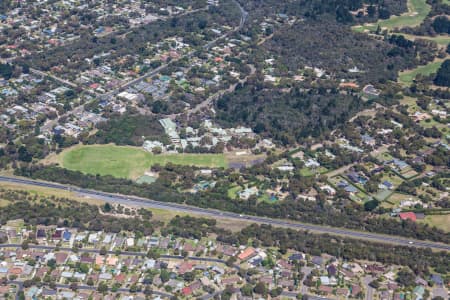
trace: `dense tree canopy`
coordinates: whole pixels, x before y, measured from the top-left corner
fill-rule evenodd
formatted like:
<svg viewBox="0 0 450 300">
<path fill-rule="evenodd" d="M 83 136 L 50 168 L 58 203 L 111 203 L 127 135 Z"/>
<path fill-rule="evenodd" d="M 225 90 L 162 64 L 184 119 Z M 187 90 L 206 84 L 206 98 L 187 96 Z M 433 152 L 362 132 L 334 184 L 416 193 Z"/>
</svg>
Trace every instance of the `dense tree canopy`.
<svg viewBox="0 0 450 300">
<path fill-rule="evenodd" d="M 448 59 L 444 61 L 438 71 L 435 79 L 434 82 L 436 85 L 450 87 L 450 59 Z"/>
</svg>

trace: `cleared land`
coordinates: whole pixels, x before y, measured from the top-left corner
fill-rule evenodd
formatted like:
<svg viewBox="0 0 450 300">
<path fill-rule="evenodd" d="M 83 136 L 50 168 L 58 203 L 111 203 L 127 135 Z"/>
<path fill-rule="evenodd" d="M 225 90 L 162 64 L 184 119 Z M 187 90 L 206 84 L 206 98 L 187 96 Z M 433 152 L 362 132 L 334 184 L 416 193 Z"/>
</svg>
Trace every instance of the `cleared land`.
<svg viewBox="0 0 450 300">
<path fill-rule="evenodd" d="M 396 28 L 407 27 L 414 27 L 420 25 L 431 10 L 431 6 L 425 2 L 427 0 L 408 0 L 408 12 L 405 13 L 399 16 L 392 16 L 386 20 L 381 20 L 376 23 L 372 24 L 366 24 L 362 26 L 357 26 L 353 27 L 354 31 L 363 32 L 367 30 L 372 31 L 376 30 L 379 25 L 383 29 L 392 30 Z"/>
<path fill-rule="evenodd" d="M 90 174 L 111 175 L 115 177 L 135 179 L 144 174 L 152 165 L 157 164 L 164 165 L 170 163 L 181 165 L 193 165 L 201 167 L 227 167 L 227 162 L 223 154 L 165 154 L 155 155 L 145 151 L 140 148 L 135 147 L 108 145 L 91 145 L 87 146 L 81 145 L 66 150 L 59 154 L 56 160 L 61 166 L 70 170 L 80 171 L 84 173 Z"/>
<path fill-rule="evenodd" d="M 399 82 L 400 83 L 407 86 L 411 85 L 416 76 L 420 74 L 424 76 L 428 76 L 434 73 L 436 73 L 439 68 L 443 62 L 443 61 L 444 60 L 440 59 L 432 62 L 426 65 L 420 66 L 412 70 L 408 70 L 401 72 L 400 72 L 398 80 Z"/>
<path fill-rule="evenodd" d="M 420 221 L 433 227 L 433 226 L 437 228 L 445 231 L 448 232 L 450 231 L 450 215 L 428 215 L 430 216 L 426 216 L 424 220 Z"/>
</svg>

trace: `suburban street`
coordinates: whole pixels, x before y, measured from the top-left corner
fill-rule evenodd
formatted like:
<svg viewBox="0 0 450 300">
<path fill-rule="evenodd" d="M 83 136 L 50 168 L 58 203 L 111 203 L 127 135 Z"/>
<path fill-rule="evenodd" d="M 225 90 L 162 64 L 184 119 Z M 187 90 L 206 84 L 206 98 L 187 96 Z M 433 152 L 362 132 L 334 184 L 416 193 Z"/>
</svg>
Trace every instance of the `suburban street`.
<svg viewBox="0 0 450 300">
<path fill-rule="evenodd" d="M 130 81 L 125 83 L 117 88 L 107 93 L 98 96 L 102 98 L 108 99 L 109 97 L 114 96 L 132 86 L 141 82 L 147 78 L 153 77 L 158 74 L 172 64 L 182 59 L 190 58 L 194 55 L 197 50 L 193 50 L 180 57 L 158 67 L 141 76 Z M 234 1 L 239 8 L 241 15 L 240 21 L 239 25 L 235 28 L 229 31 L 209 42 L 202 46 L 203 49 L 208 49 L 215 45 L 219 41 L 242 29 L 247 19 L 248 14 L 237 1 Z M 198 10 L 190 12 L 189 13 L 200 11 Z"/>
<path fill-rule="evenodd" d="M 192 256 L 186 257 L 175 255 L 161 255 L 160 259 L 171 259 L 182 260 L 186 259 L 203 262 L 212 262 L 226 264 L 225 260 L 214 258 Z M 56 246 L 34 245 L 29 245 L 28 248 L 33 249 L 52 251 L 56 249 Z M 142 257 L 147 254 L 143 252 L 138 252 L 122 251 L 121 255 Z M 95 249 L 80 248 L 77 252 L 94 253 L 99 254 L 101 250 Z M 21 244 L 0 244 L 0 249 L 5 248 L 20 248 Z M 80 285 L 76 286 L 78 290 L 89 290 L 93 291 L 97 288 L 93 286 Z M 204 300 L 211 299 L 218 294 L 221 294 L 222 291 L 218 291 L 212 294 L 206 294 L 200 298 Z M 152 291 L 152 294 L 167 298 L 169 298 L 173 295 L 158 291 Z M 23 289 L 23 281 L 14 280 L 9 282 L 9 283 L 18 285 L 18 291 Z M 282 295 L 291 298 L 296 298 L 299 293 L 293 292 L 283 292 Z M 328 298 L 314 296 L 312 295 L 308 295 L 308 299 L 313 300 L 328 300 Z M 56 284 L 57 289 L 58 288 L 70 289 L 70 285 L 62 284 Z M 73 248 L 59 247 L 59 251 L 73 251 Z M 120 288 L 118 292 L 129 292 L 129 288 Z M 117 251 L 107 251 L 107 254 L 115 255 Z M 302 294 L 307 295 L 307 291 L 302 288 Z M 239 265 L 235 265 L 235 269 L 239 269 Z M 311 268 L 305 267 L 309 270 L 308 275 Z"/>
<path fill-rule="evenodd" d="M 108 99 L 118 94 L 122 91 L 136 84 L 137 84 L 150 77 L 154 77 L 169 66 L 182 59 L 191 57 L 195 54 L 196 50 L 192 50 L 179 58 L 171 61 L 158 67 L 139 77 L 125 83 L 115 89 L 104 94 L 100 94 L 94 91 L 84 88 L 83 91 L 100 99 Z M 208 49 L 215 45 L 219 41 L 242 29 L 247 19 L 248 14 L 236 0 L 235 3 L 239 8 L 241 15 L 240 21 L 238 26 L 209 42 L 203 46 L 204 49 Z M 41 132 L 48 132 L 58 123 L 58 119 L 61 117 L 76 113 L 82 112 L 84 109 L 84 105 L 80 105 L 72 110 L 57 118 L 56 119 L 47 121 L 41 128 Z M 69 81 L 56 76 L 49 73 L 34 69 L 29 69 L 33 73 L 45 77 L 49 77 L 56 81 L 73 88 L 78 88 L 79 86 Z M 227 90 L 218 92 L 219 93 L 213 95 L 200 105 L 193 110 L 196 111 L 201 109 L 201 108 L 210 104 L 213 100 L 218 98 L 224 93 L 233 91 L 237 83 Z M 198 12 L 208 8 L 203 8 L 184 13 L 178 16 L 179 17 Z M 254 67 L 250 66 L 252 71 L 251 76 L 254 72 Z M 247 76 L 245 80 L 241 80 L 240 83 L 246 82 Z"/>
<path fill-rule="evenodd" d="M 192 257 L 187 257 L 187 259 L 195 261 L 205 262 L 226 263 L 226 261 L 220 259 L 199 257 L 194 256 Z M 36 245 L 29 245 L 28 248 L 33 249 L 52 251 L 56 249 L 56 246 Z M 143 257 L 147 254 L 143 252 L 136 252 L 123 251 L 120 255 Z M 176 255 L 161 255 L 160 257 L 163 259 L 171 259 L 182 260 L 186 259 L 185 257 Z M 82 285 L 78 285 L 76 290 L 83 290 L 94 291 L 98 288 L 94 286 Z M 152 294 L 165 298 L 169 298 L 173 296 L 171 294 L 152 290 Z M 11 284 L 14 284 L 18 286 L 17 292 L 23 290 L 23 281 L 13 280 L 8 282 Z M 88 249 L 80 248 L 77 252 L 94 253 L 99 254 L 101 250 L 95 249 Z M 5 248 L 19 248 L 22 246 L 19 244 L 0 244 L 0 249 Z M 70 285 L 66 284 L 56 284 L 56 288 L 70 289 Z M 60 247 L 58 250 L 71 252 L 74 249 L 65 247 Z M 129 293 L 130 292 L 128 288 L 119 288 L 118 291 L 120 292 Z M 115 255 L 118 252 L 114 251 L 107 251 L 107 254 Z M 208 294 L 204 296 L 205 299 L 209 299 L 211 295 Z M 240 268 L 237 265 L 236 268 Z"/>
<path fill-rule="evenodd" d="M 373 298 L 373 294 L 374 290 L 369 284 L 375 279 L 372 276 L 368 275 L 369 276 L 365 276 L 363 280 L 363 283 L 366 290 L 366 294 L 365 299 L 368 300 L 372 300 Z"/>
<path fill-rule="evenodd" d="M 154 201 L 155 200 L 126 195 L 114 194 L 71 186 L 16 177 L 0 176 L 0 182 L 11 183 L 30 186 L 37 186 L 79 193 L 80 196 L 88 197 L 111 203 L 175 211 L 202 215 L 213 218 L 221 218 L 231 220 L 245 220 L 245 221 L 276 226 L 288 227 L 294 229 L 312 231 L 318 233 L 323 233 L 340 235 L 352 238 L 361 239 L 377 242 L 387 243 L 405 246 L 425 247 L 437 250 L 441 250 L 450 251 L 450 245 L 435 242 L 409 239 L 407 238 L 352 230 L 341 228 L 336 228 L 277 219 L 272 219 L 263 217 L 246 215 L 230 212 L 220 211 L 175 203 Z"/>
</svg>

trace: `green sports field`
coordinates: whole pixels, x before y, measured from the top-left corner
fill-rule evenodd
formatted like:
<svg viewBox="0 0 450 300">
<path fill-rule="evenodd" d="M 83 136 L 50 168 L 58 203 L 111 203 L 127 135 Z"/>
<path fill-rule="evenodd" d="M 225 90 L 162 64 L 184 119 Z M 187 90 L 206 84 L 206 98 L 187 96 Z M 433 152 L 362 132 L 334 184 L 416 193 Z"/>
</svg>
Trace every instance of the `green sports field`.
<svg viewBox="0 0 450 300">
<path fill-rule="evenodd" d="M 353 29 L 356 31 L 361 32 L 367 30 L 374 31 L 379 26 L 384 29 L 385 28 L 391 30 L 395 28 L 408 27 L 414 27 L 420 25 L 431 10 L 431 6 L 425 2 L 427 0 L 408 0 L 408 12 L 405 13 L 399 16 L 392 16 L 386 20 L 381 20 L 374 24 L 369 24 L 362 26 L 355 26 Z"/>
<path fill-rule="evenodd" d="M 58 157 L 58 161 L 61 166 L 70 170 L 75 170 L 90 174 L 111 175 L 117 177 L 135 179 L 141 176 L 153 165 L 158 163 L 163 165 L 169 162 L 181 165 L 193 165 L 203 167 L 226 167 L 227 163 L 224 154 L 165 154 L 155 155 L 145 151 L 137 147 L 133 147 L 109 145 L 90 145 L 88 146 L 78 146 L 65 150 Z"/>
<path fill-rule="evenodd" d="M 440 59 L 432 62 L 426 65 L 420 66 L 412 70 L 408 70 L 400 73 L 398 79 L 398 80 L 401 84 L 409 86 L 412 83 L 416 76 L 420 74 L 426 76 L 430 75 L 437 72 L 443 61 L 444 60 Z"/>
</svg>

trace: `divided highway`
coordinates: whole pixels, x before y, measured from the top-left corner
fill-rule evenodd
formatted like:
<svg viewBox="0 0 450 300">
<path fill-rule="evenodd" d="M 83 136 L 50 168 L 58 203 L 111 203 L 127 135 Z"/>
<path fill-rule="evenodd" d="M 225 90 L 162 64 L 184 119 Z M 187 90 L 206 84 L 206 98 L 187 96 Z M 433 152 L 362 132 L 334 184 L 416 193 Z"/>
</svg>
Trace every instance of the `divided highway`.
<svg viewBox="0 0 450 300">
<path fill-rule="evenodd" d="M 140 206 L 150 208 L 162 209 L 202 215 L 213 218 L 220 218 L 233 220 L 244 220 L 250 222 L 280 226 L 301 230 L 307 230 L 319 233 L 335 234 L 345 236 L 350 238 L 363 239 L 372 241 L 406 246 L 425 247 L 437 250 L 441 250 L 450 251 L 450 245 L 435 242 L 409 239 L 401 237 L 365 232 L 357 231 L 341 228 L 337 228 L 296 222 L 255 216 L 246 215 L 191 206 L 175 203 L 154 201 L 155 200 L 138 197 L 115 194 L 54 183 L 15 177 L 0 176 L 0 182 L 20 184 L 20 185 L 37 186 L 79 193 L 82 196 L 93 198 L 107 202 L 128 205 Z"/>
</svg>

